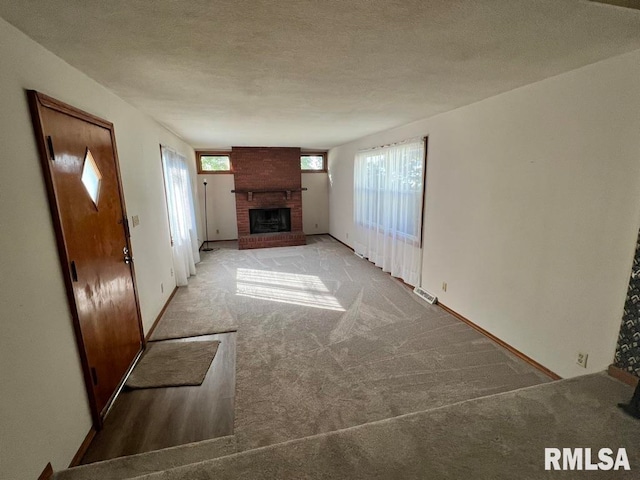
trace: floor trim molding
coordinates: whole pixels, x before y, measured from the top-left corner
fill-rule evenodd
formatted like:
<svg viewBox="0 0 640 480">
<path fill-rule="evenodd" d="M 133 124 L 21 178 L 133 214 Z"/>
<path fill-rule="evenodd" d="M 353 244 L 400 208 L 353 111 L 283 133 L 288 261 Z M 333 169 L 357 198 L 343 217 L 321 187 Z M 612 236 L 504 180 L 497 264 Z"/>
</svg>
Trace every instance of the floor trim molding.
<svg viewBox="0 0 640 480">
<path fill-rule="evenodd" d="M 640 378 L 612 364 L 608 368 L 608 374 L 613 377 L 628 385 L 635 388 L 639 382 Z"/>
<path fill-rule="evenodd" d="M 558 375 L 507 343 L 453 310 L 442 303 L 438 302 L 437 305 L 444 310 L 476 330 L 477 331 L 501 346 L 524 361 L 554 380 L 559 380 L 563 378 Z"/>
<path fill-rule="evenodd" d="M 165 303 L 145 337 L 145 341 L 149 341 L 149 339 L 158 324 L 160 319 L 161 319 L 169 305 L 171 301 L 177 292 L 178 290 L 177 285 L 169 296 Z"/>
<path fill-rule="evenodd" d="M 48 463 L 40 475 L 39 474 L 38 480 L 49 480 L 53 478 L 54 472 L 51 463 Z"/>
<path fill-rule="evenodd" d="M 348 248 L 353 252 L 355 252 L 355 250 L 351 247 L 331 234 L 329 232 L 327 235 L 336 241 Z"/>
<path fill-rule="evenodd" d="M 437 305 L 458 319 L 467 324 L 483 335 L 490 339 L 535 368 L 554 380 L 559 380 L 563 378 L 510 345 L 471 321 L 438 301 Z M 329 233 L 328 235 L 333 239 L 353 251 L 354 249 Z M 404 286 L 411 290 L 415 288 L 400 279 L 392 276 Z"/>
<path fill-rule="evenodd" d="M 92 426 L 73 458 L 70 463 L 68 468 L 75 467 L 79 465 L 83 457 L 87 451 L 90 445 L 97 433 L 97 430 Z"/>
<path fill-rule="evenodd" d="M 234 238 L 230 239 L 222 239 L 203 241 L 201 244 L 199 248 L 199 251 L 203 251 L 205 244 L 212 243 L 227 242 L 238 241 L 238 238 Z"/>
</svg>

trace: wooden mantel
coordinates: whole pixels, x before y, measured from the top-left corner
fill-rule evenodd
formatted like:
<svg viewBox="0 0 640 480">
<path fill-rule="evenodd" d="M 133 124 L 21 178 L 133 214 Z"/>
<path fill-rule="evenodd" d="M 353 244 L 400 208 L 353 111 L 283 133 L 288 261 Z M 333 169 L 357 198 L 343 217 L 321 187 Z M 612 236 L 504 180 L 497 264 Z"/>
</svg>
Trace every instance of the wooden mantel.
<svg viewBox="0 0 640 480">
<path fill-rule="evenodd" d="M 291 200 L 291 192 L 298 192 L 305 191 L 307 190 L 306 186 L 301 188 L 289 189 L 280 188 L 268 189 L 256 189 L 252 190 L 246 189 L 237 189 L 231 190 L 231 193 L 242 194 L 247 193 L 247 201 L 253 201 L 253 194 L 268 193 L 281 192 L 285 194 L 287 200 Z"/>
</svg>

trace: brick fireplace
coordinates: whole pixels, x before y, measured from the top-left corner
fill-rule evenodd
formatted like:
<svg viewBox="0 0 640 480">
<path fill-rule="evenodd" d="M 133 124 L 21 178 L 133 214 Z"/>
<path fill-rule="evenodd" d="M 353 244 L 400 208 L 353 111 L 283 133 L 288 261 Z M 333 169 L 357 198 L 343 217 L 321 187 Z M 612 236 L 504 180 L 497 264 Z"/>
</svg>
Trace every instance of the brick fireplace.
<svg viewBox="0 0 640 480">
<path fill-rule="evenodd" d="M 306 244 L 306 238 L 302 229 L 302 195 L 300 157 L 300 148 L 246 147 L 233 147 L 231 153 L 234 175 L 238 236 L 239 249 L 302 245 Z M 252 221 L 255 230 L 256 218 L 263 218 L 266 226 L 261 231 L 270 230 L 265 233 L 251 233 Z M 285 214 L 286 221 L 281 220 Z M 275 228 L 276 223 L 281 226 Z"/>
</svg>

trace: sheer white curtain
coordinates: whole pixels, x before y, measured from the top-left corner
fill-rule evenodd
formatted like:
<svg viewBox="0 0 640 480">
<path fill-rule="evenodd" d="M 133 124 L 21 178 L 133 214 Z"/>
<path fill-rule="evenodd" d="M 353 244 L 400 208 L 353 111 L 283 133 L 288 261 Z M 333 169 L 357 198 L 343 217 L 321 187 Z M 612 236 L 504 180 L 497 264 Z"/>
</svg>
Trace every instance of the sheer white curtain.
<svg viewBox="0 0 640 480">
<path fill-rule="evenodd" d="M 413 286 L 419 285 L 421 269 L 421 242 L 424 156 L 424 139 L 413 139 L 395 145 L 357 152 L 355 160 L 354 193 L 354 220 L 356 228 L 355 251 L 367 258 L 385 271 Z"/>
<path fill-rule="evenodd" d="M 188 284 L 187 280 L 189 276 L 196 274 L 195 264 L 200 261 L 197 237 L 192 187 L 188 167 L 185 158 L 168 147 L 161 146 L 167 204 L 168 208 L 171 234 L 174 269 L 177 286 L 184 286 Z"/>
</svg>

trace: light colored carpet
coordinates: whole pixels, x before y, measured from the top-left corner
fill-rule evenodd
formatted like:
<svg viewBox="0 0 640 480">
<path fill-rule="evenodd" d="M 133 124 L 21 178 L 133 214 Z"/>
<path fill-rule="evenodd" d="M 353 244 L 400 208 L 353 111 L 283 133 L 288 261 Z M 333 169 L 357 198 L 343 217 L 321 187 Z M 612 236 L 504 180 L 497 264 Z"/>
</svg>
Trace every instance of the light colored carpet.
<svg viewBox="0 0 640 480">
<path fill-rule="evenodd" d="M 145 453 L 117 458 L 105 461 L 80 466 L 57 472 L 54 477 L 55 480 L 117 480 L 128 479 L 185 465 L 212 459 L 236 453 L 235 437 L 227 436 L 204 441 L 182 445 Z"/>
<path fill-rule="evenodd" d="M 592 446 L 628 447 L 632 463 L 640 467 L 638 426 L 614 406 L 631 398 L 630 388 L 602 375 L 549 383 L 547 377 L 439 308 L 427 305 L 395 280 L 329 237 L 309 237 L 307 246 L 238 251 L 234 243 L 220 244 L 221 250 L 204 255 L 196 277 L 177 293 L 167 312 L 187 322 L 191 315 L 214 318 L 217 311 L 229 313 L 238 326 L 235 438 L 236 454 L 146 477 L 155 480 L 234 478 L 492 478 L 543 478 L 543 447 Z M 133 459 L 120 474 L 129 479 L 142 473 Z M 183 465 L 180 450 L 168 451 L 165 461 Z M 141 456 L 142 468 L 151 468 L 155 461 Z M 584 478 L 579 471 L 552 478 Z M 77 478 L 113 479 L 118 477 L 96 475 Z M 619 472 L 606 478 L 629 478 Z M 165 451 L 152 453 L 164 459 Z"/>
<path fill-rule="evenodd" d="M 214 306 L 216 301 L 209 298 L 203 298 L 190 304 L 192 299 L 187 286 L 179 289 L 166 311 L 149 338 L 151 342 L 173 339 L 177 339 L 237 331 L 237 323 L 232 313 L 222 305 Z"/>
<path fill-rule="evenodd" d="M 179 339 L 233 332 L 237 332 L 237 326 L 233 325 L 236 322 L 220 321 L 213 322 L 210 318 L 204 317 L 185 317 L 181 318 L 175 318 L 167 319 L 154 331 L 149 339 L 150 342 L 154 342 L 173 339 Z M 185 318 L 190 318 L 189 322 L 184 322 Z"/>
<path fill-rule="evenodd" d="M 307 246 L 238 251 L 235 243 L 217 243 L 218 251 L 203 254 L 197 275 L 176 293 L 165 315 L 188 324 L 201 318 L 227 319 L 238 326 L 235 435 L 242 450 L 339 429 L 549 381 L 547 377 L 439 308 L 425 303 L 397 281 L 328 236 L 309 237 Z"/>
<path fill-rule="evenodd" d="M 220 341 L 194 341 L 174 342 L 166 341 L 149 343 L 142 357 L 127 380 L 125 386 L 130 389 L 135 389 L 180 386 L 194 386 L 202 384 L 219 346 Z"/>
<path fill-rule="evenodd" d="M 270 446 L 137 478 L 141 480 L 298 479 L 343 479 L 358 480 L 381 479 L 460 479 L 521 480 L 551 478 L 574 479 L 588 478 L 619 479 L 637 479 L 640 466 L 640 422 L 627 416 L 615 406 L 617 402 L 626 401 L 632 393 L 631 388 L 603 374 L 597 374 L 575 379 L 565 380 L 465 402 Z M 596 453 L 600 447 L 626 448 L 632 471 L 550 472 L 544 470 L 544 447 L 591 447 Z"/>
</svg>

